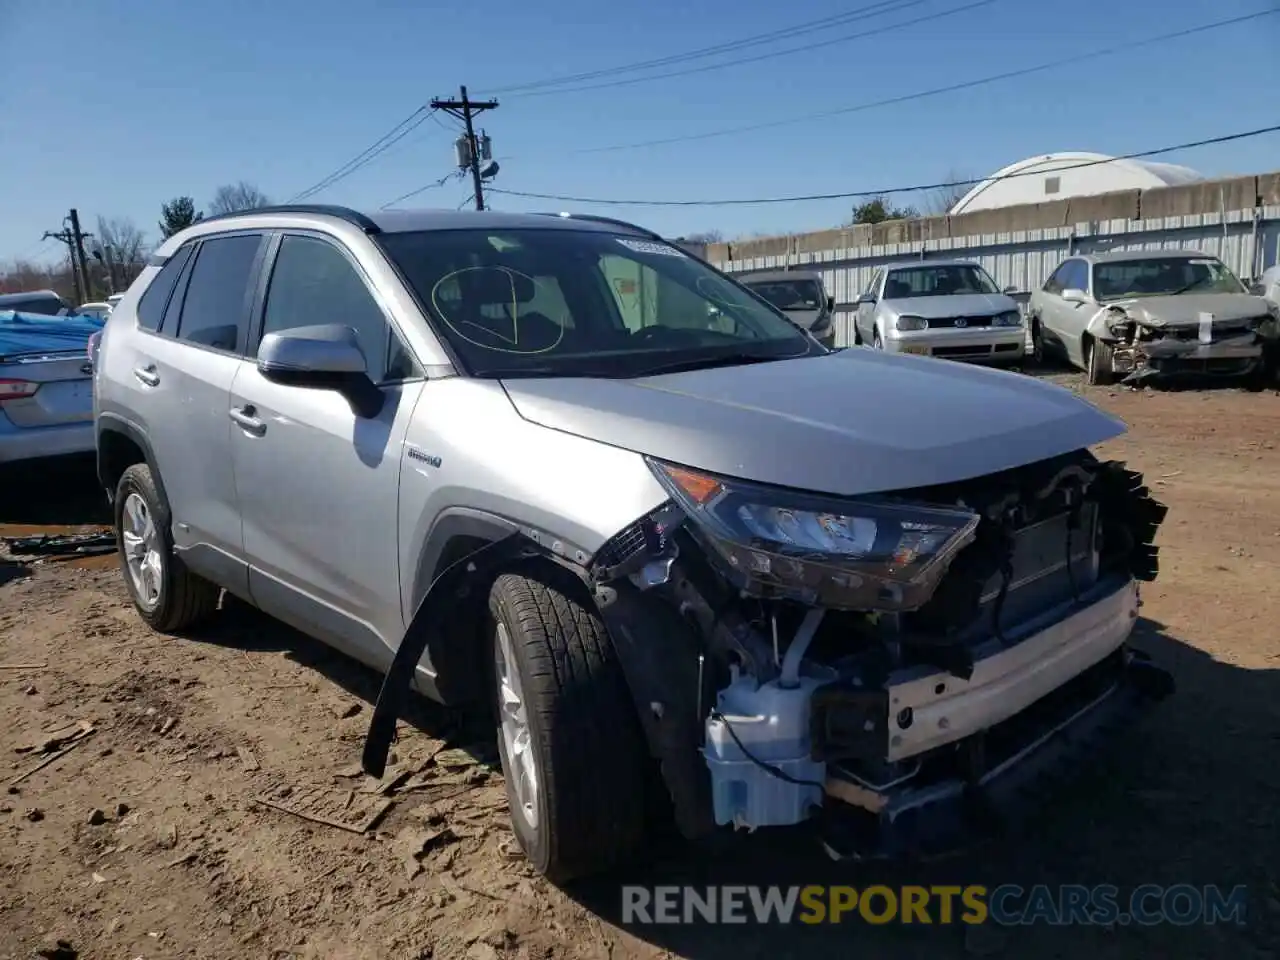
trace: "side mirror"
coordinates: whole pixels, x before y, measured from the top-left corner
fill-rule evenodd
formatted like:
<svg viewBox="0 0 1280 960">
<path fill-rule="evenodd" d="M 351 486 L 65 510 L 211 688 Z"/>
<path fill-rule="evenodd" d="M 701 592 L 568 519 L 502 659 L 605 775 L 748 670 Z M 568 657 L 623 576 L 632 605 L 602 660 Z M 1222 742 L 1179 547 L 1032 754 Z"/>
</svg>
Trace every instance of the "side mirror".
<svg viewBox="0 0 1280 960">
<path fill-rule="evenodd" d="M 835 306 L 835 300 L 834 296 L 828 296 L 826 301 L 827 309 L 827 313 L 833 313 Z"/>
<path fill-rule="evenodd" d="M 1002 292 L 1006 295 L 1012 295 L 1017 293 L 1020 291 L 1016 285 L 1012 285 L 1004 288 Z"/>
<path fill-rule="evenodd" d="M 866 304 L 873 304 L 877 301 L 875 295 L 871 293 L 863 293 L 857 299 L 856 304 L 860 306 Z"/>
<path fill-rule="evenodd" d="M 373 418 L 381 412 L 385 397 L 369 377 L 366 360 L 352 328 L 343 325 L 332 324 L 291 328 L 266 334 L 262 339 L 257 352 L 257 369 L 265 379 L 287 386 L 334 390 L 346 397 L 355 413 L 364 418 Z"/>
<path fill-rule="evenodd" d="M 1087 302 L 1087 296 L 1085 292 L 1077 288 L 1067 288 L 1062 291 L 1061 297 L 1066 302 L 1080 304 Z"/>
</svg>

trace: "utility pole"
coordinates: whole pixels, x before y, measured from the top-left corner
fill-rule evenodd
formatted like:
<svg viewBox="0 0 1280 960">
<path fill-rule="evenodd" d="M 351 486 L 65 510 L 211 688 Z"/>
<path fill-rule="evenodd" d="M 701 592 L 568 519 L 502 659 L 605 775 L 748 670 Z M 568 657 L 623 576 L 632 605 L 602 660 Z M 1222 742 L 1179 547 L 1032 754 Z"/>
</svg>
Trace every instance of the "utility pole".
<svg viewBox="0 0 1280 960">
<path fill-rule="evenodd" d="M 92 235 L 81 231 L 77 208 L 72 208 L 69 215 L 70 229 L 74 239 L 75 251 L 83 286 L 84 302 L 88 301 L 92 295 L 90 280 L 87 264 L 84 240 Z"/>
<path fill-rule="evenodd" d="M 484 205 L 481 166 L 481 149 L 475 133 L 473 118 L 482 112 L 499 107 L 498 100 L 473 101 L 468 98 L 466 86 L 460 86 L 460 98 L 456 100 L 433 99 L 430 104 L 432 109 L 442 110 L 463 121 L 465 129 L 465 150 L 459 149 L 459 167 L 469 167 L 474 185 L 476 210 L 485 210 Z"/>
<path fill-rule="evenodd" d="M 45 231 L 43 239 L 55 239 L 67 246 L 68 262 L 70 266 L 76 297 L 82 304 L 87 300 L 82 291 L 79 271 L 76 264 L 74 235 L 67 229 L 57 232 Z"/>
</svg>

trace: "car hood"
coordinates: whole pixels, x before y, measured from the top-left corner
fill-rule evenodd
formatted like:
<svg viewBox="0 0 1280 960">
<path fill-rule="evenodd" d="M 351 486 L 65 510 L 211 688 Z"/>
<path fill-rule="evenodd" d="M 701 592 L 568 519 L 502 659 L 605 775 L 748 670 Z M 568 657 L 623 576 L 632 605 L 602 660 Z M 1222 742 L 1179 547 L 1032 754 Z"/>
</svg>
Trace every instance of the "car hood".
<svg viewBox="0 0 1280 960">
<path fill-rule="evenodd" d="M 957 481 L 1021 465 L 1096 444 L 1125 432 L 1125 425 L 1062 388 L 1013 373 L 918 357 L 848 349 L 828 355 L 633 379 L 561 378 L 507 380 L 504 385 L 521 417 L 536 424 L 709 472 L 792 488 L 849 496 Z"/>
<path fill-rule="evenodd" d="M 915 297 L 883 301 L 885 308 L 895 315 L 909 315 L 920 316 L 927 319 L 992 315 L 1019 309 L 1017 303 L 1006 295 L 998 294 L 968 294 L 948 296 L 933 296 Z"/>
<path fill-rule="evenodd" d="M 1228 322 L 1269 315 L 1268 301 L 1261 297 L 1243 294 L 1216 293 L 1141 297 L 1109 302 L 1104 306 L 1121 306 L 1137 322 L 1152 326 L 1198 326 L 1200 313 L 1212 313 L 1216 322 Z"/>
<path fill-rule="evenodd" d="M 50 353 L 85 350 L 90 337 L 93 333 L 101 331 L 104 325 L 102 321 L 85 317 L 71 317 L 63 318 L 9 311 L 0 311 L 0 358 L 42 352 Z"/>
</svg>

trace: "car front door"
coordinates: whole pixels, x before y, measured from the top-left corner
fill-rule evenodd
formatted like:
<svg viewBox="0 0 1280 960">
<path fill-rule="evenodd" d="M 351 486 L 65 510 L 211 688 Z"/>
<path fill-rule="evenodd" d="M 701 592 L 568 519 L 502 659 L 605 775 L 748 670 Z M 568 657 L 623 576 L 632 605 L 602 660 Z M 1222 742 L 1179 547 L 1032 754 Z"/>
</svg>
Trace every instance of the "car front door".
<svg viewBox="0 0 1280 960">
<path fill-rule="evenodd" d="M 1034 295 L 1034 307 L 1036 319 L 1040 326 L 1041 335 L 1047 345 L 1063 352 L 1072 362 L 1077 362 L 1078 348 L 1073 350 L 1072 341 L 1078 339 L 1078 333 L 1074 331 L 1076 305 L 1063 299 L 1062 293 L 1070 288 L 1079 274 L 1079 268 L 1084 266 L 1083 261 L 1073 258 L 1062 262 L 1045 283 L 1042 289 Z"/>
<path fill-rule="evenodd" d="M 1059 337 L 1070 361 L 1082 369 L 1086 364 L 1083 343 L 1083 334 L 1097 307 L 1089 301 L 1089 265 L 1084 259 L 1070 259 L 1064 264 L 1063 291 L 1075 291 L 1085 294 L 1085 302 L 1065 300 L 1060 293 L 1055 299 L 1054 314 Z"/>
<path fill-rule="evenodd" d="M 862 343 L 870 344 L 873 338 L 874 316 L 878 301 L 878 294 L 884 270 L 876 270 L 858 302 L 855 318 L 855 325 Z"/>
<path fill-rule="evenodd" d="M 244 546 L 253 601 L 267 612 L 373 665 L 384 664 L 400 641 L 405 625 L 401 609 L 397 533 L 398 490 L 405 432 L 422 390 L 422 380 L 358 261 L 333 239 L 314 234 L 285 232 L 269 257 L 269 277 L 248 353 L 232 385 L 229 411 L 234 417 L 231 448 L 244 532 Z M 318 324 L 341 324 L 352 328 L 366 360 L 368 374 L 385 396 L 381 412 L 370 419 L 357 415 L 343 395 L 334 390 L 284 385 L 265 379 L 253 359 L 263 334 Z"/>
<path fill-rule="evenodd" d="M 129 404 L 150 444 L 171 515 L 173 545 L 191 569 L 244 596 L 248 577 L 241 558 L 242 532 L 229 448 L 230 424 L 226 413 L 231 389 L 248 336 L 251 296 L 264 245 L 262 232 L 210 236 L 179 248 L 145 294 L 138 308 L 140 335 L 129 339 L 128 383 L 135 393 Z"/>
</svg>

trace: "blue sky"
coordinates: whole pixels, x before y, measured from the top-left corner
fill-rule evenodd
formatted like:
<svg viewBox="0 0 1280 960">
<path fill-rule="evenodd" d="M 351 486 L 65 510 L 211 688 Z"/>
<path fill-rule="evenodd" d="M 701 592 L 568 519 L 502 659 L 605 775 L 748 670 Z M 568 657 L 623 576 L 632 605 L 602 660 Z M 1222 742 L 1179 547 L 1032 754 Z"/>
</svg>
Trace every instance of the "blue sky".
<svg viewBox="0 0 1280 960">
<path fill-rule="evenodd" d="M 248 179 L 276 200 L 286 200 L 340 167 L 433 96 L 449 96 L 464 82 L 474 97 L 505 87 L 656 58 L 781 29 L 867 6 L 872 0 L 646 2 L 614 4 L 591 0 L 557 2 L 334 0 L 96 0 L 0 0 L 0 263 L 20 256 L 55 257 L 61 245 L 39 241 L 75 205 L 91 231 L 97 215 L 130 217 L 154 239 L 161 202 L 188 193 L 203 206 L 219 184 Z M 1280 87 L 1280 15 L 1011 81 L 859 112 L 735 135 L 629 150 L 590 153 L 591 148 L 682 136 L 846 107 L 976 78 L 1275 6 L 1278 0 L 1004 0 L 849 42 L 810 45 L 967 6 L 976 0 L 924 0 L 901 10 L 792 39 L 665 68 L 674 71 L 802 46 L 802 53 L 645 83 L 546 96 L 499 96 L 501 107 L 483 118 L 503 167 L 495 185 L 514 190 L 585 196 L 695 200 L 862 190 L 985 174 L 1026 156 L 1065 149 L 1124 153 L 1280 123 L 1275 94 Z M 312 199 L 372 208 L 451 172 L 453 134 L 429 120 L 372 163 Z M 640 221 L 670 236 L 713 228 L 730 235 L 827 228 L 848 217 L 849 201 L 724 208 L 576 208 Z M 1158 157 L 1216 176 L 1280 168 L 1280 134 Z M 468 199 L 469 184 L 458 181 L 420 194 L 410 205 L 454 207 Z M 565 204 L 494 195 L 490 205 L 511 210 L 553 210 Z"/>
</svg>

